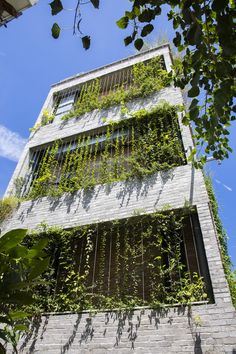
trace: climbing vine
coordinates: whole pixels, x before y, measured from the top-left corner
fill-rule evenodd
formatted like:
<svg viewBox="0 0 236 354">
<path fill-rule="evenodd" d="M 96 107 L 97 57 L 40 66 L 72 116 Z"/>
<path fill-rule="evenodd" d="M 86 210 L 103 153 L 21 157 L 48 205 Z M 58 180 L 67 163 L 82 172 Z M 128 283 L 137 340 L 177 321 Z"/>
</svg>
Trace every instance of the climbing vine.
<svg viewBox="0 0 236 354">
<path fill-rule="evenodd" d="M 151 94 L 164 88 L 171 83 L 171 77 L 163 67 L 163 61 L 161 57 L 155 57 L 146 62 L 140 62 L 132 66 L 130 75 L 126 79 L 122 78 L 121 82 L 111 84 L 109 88 L 103 93 L 103 80 L 98 78 L 82 85 L 76 101 L 72 110 L 64 115 L 61 119 L 65 121 L 72 118 L 78 117 L 87 112 L 97 109 L 106 109 L 112 106 L 121 106 L 121 113 L 126 113 L 127 109 L 125 105 L 128 101 L 137 98 L 150 96 Z M 34 127 L 29 129 L 32 132 L 36 132 L 43 126 L 53 122 L 55 115 L 46 110 L 44 110 L 42 115 L 41 122 L 37 123 Z"/>
<path fill-rule="evenodd" d="M 126 219 L 78 227 L 70 230 L 63 230 L 59 228 L 49 228 L 43 227 L 28 236 L 27 245 L 31 246 L 39 239 L 47 237 L 49 241 L 46 252 L 50 258 L 50 266 L 43 276 L 41 285 L 34 288 L 37 311 L 74 311 L 93 308 L 100 309 L 143 305 L 158 306 L 165 304 L 188 303 L 207 299 L 204 282 L 200 274 L 194 273 L 190 274 L 183 256 L 184 250 L 182 231 L 184 226 L 188 220 L 189 215 L 185 215 L 181 212 L 169 211 L 167 212 L 157 212 L 151 215 L 136 216 Z"/>
<path fill-rule="evenodd" d="M 62 143 L 56 142 L 51 146 L 46 149 L 39 163 L 33 166 L 29 176 L 33 176 L 33 181 L 27 197 L 33 199 L 47 195 L 53 196 L 57 196 L 65 192 L 73 192 L 82 188 L 91 188 L 97 184 L 110 183 L 115 181 L 124 180 L 135 177 L 142 177 L 161 170 L 165 170 L 185 163 L 185 158 L 180 137 L 177 115 L 177 108 L 172 106 L 165 105 L 155 107 L 151 111 L 141 110 L 131 114 L 130 118 L 109 124 L 103 128 L 103 131 L 92 136 L 84 135 L 79 136 L 75 142 L 68 142 L 66 151 L 62 152 Z"/>
<path fill-rule="evenodd" d="M 119 28 L 124 29 L 130 28 L 130 34 L 123 39 L 126 46 L 133 43 L 136 49 L 140 50 L 144 45 L 144 38 L 154 31 L 159 16 L 166 13 L 164 20 L 169 21 L 175 33 L 173 43 L 177 50 L 182 53 L 182 61 L 173 77 L 175 86 L 182 89 L 187 88 L 189 97 L 193 98 L 190 106 L 189 113 L 183 120 L 187 125 L 192 121 L 196 127 L 196 144 L 205 147 L 205 155 L 201 156 L 199 165 L 205 164 L 208 153 L 213 153 L 214 158 L 221 160 L 228 157 L 232 150 L 229 145 L 228 135 L 230 126 L 235 119 L 236 108 L 234 99 L 235 93 L 235 55 L 236 51 L 235 30 L 235 0 L 187 0 L 183 1 L 169 0 L 156 1 L 152 0 L 130 0 L 122 17 L 116 22 Z M 78 0 L 74 15 L 73 33 L 80 35 L 83 45 L 86 50 L 90 47 L 91 39 L 89 35 L 82 35 L 80 25 L 83 18 L 81 8 L 83 4 L 82 0 Z M 64 0 L 54 0 L 50 3 L 52 15 L 56 15 L 64 10 Z M 59 38 L 61 27 L 55 22 L 52 28 L 52 37 Z M 90 3 L 98 10 L 101 0 L 91 0 L 85 3 Z"/>
<path fill-rule="evenodd" d="M 229 286 L 230 291 L 233 304 L 236 309 L 236 272 L 232 270 L 232 263 L 230 257 L 228 253 L 227 240 L 227 235 L 220 218 L 219 215 L 218 209 L 218 205 L 213 188 L 212 182 L 210 177 L 205 175 L 205 182 L 208 193 L 209 198 L 210 200 L 211 208 L 219 241 L 221 249 L 222 260 L 225 273 Z"/>
<path fill-rule="evenodd" d="M 62 120 L 67 120 L 71 118 L 78 117 L 83 114 L 91 111 L 95 109 L 106 109 L 112 106 L 121 105 L 121 111 L 124 111 L 125 105 L 130 100 L 141 97 L 146 97 L 159 90 L 169 85 L 172 80 L 166 70 L 163 69 L 163 63 L 161 57 L 155 57 L 146 63 L 142 62 L 136 64 L 132 67 L 130 77 L 127 76 L 126 80 L 111 86 L 106 94 L 102 94 L 102 88 L 103 84 L 101 79 L 96 79 L 83 85 L 80 92 L 79 97 L 73 109 L 62 117 Z"/>
<path fill-rule="evenodd" d="M 11 196 L 0 199 L 0 227 L 4 221 L 8 218 L 10 217 L 13 212 L 17 207 L 18 206 L 20 201 L 19 200 L 17 197 L 16 197 Z"/>
<path fill-rule="evenodd" d="M 53 113 L 52 115 L 48 110 L 44 110 L 42 115 L 41 120 L 39 123 L 35 124 L 35 126 L 34 127 L 29 129 L 29 131 L 33 133 L 39 130 L 40 128 L 41 127 L 46 125 L 52 123 L 55 117 Z"/>
</svg>

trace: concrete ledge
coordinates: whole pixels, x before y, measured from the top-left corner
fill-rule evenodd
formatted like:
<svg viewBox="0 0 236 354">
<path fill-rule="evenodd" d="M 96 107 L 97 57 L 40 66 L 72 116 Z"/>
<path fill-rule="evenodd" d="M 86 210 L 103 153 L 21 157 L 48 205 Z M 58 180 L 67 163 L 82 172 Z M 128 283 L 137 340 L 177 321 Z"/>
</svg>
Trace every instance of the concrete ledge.
<svg viewBox="0 0 236 354">
<path fill-rule="evenodd" d="M 56 316 L 48 315 L 35 318 L 32 323 L 31 330 L 19 343 L 19 353 L 46 353 L 53 354 L 74 353 L 91 354 L 122 353 L 152 354 L 177 353 L 203 353 L 210 354 L 236 353 L 236 320 L 234 312 L 222 313 L 216 305 L 199 305 L 190 307 L 175 307 L 158 310 L 151 309 L 129 310 L 117 312 L 102 312 L 95 314 L 65 314 Z"/>
<path fill-rule="evenodd" d="M 159 172 L 151 176 L 146 177 L 142 179 L 133 179 L 132 181 L 116 182 L 111 184 L 97 185 L 94 189 L 84 190 L 80 190 L 72 194 L 67 193 L 58 198 L 45 197 L 35 200 L 23 201 L 12 217 L 4 226 L 4 232 L 11 229 L 22 228 L 35 229 L 42 221 L 50 226 L 58 226 L 66 228 L 116 219 L 120 219 L 132 216 L 138 213 L 142 214 L 146 213 L 150 213 L 168 206 L 169 209 L 182 208 L 186 203 L 193 205 L 200 203 L 208 203 L 208 197 L 205 188 L 202 188 L 204 182 L 201 171 L 193 169 L 191 165 L 184 165 L 171 170 Z"/>
</svg>

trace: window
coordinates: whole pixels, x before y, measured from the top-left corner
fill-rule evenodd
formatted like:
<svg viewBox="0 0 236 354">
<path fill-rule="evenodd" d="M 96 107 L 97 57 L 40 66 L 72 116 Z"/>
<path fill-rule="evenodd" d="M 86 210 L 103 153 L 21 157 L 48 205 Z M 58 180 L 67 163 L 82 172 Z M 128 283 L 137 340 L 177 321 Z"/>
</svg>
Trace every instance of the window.
<svg viewBox="0 0 236 354">
<path fill-rule="evenodd" d="M 197 213 L 193 212 L 187 214 L 180 210 L 175 210 L 146 215 L 140 215 L 125 219 L 79 227 L 76 229 L 64 231 L 61 236 L 55 230 L 49 233 L 50 243 L 48 249 L 51 259 L 50 269 L 45 277 L 49 276 L 49 286 L 45 289 L 48 302 L 52 296 L 54 302 L 65 294 L 68 306 L 80 305 L 84 308 L 106 308 L 110 306 L 169 304 L 184 303 L 198 301 L 206 301 L 211 299 L 211 287 L 208 269 L 202 246 L 202 237 L 196 229 L 198 225 Z M 41 287 L 40 293 L 41 297 L 43 292 Z M 63 306 L 64 310 L 69 309 Z"/>
<path fill-rule="evenodd" d="M 68 89 L 57 93 L 54 98 L 54 108 L 55 120 L 64 119 L 75 117 L 95 109 L 107 108 L 113 105 L 117 105 L 121 103 L 121 101 L 126 102 L 134 98 L 142 96 L 146 96 L 168 85 L 170 80 L 166 72 L 163 57 L 156 57 L 144 62 L 140 62 L 132 66 L 128 66 L 122 69 L 105 75 Z"/>
<path fill-rule="evenodd" d="M 56 100 L 56 102 L 54 108 L 54 114 L 55 116 L 54 121 L 60 121 L 61 117 L 62 117 L 73 108 L 76 94 L 75 92 L 68 92 L 63 95 L 60 95 Z"/>
<path fill-rule="evenodd" d="M 167 107 L 164 111 L 160 107 L 159 111 L 136 118 L 131 118 L 110 126 L 104 127 L 97 131 L 91 131 L 89 135 L 81 135 L 73 137 L 69 140 L 57 141 L 46 147 L 32 151 L 32 155 L 28 173 L 26 177 L 26 185 L 24 189 L 24 194 L 32 198 L 45 195 L 57 195 L 61 193 L 70 191 L 73 192 L 82 188 L 87 188 L 99 184 L 128 179 L 132 177 L 142 177 L 156 172 L 157 171 L 174 167 L 185 163 L 185 157 L 181 140 L 176 112 L 173 108 Z"/>
</svg>

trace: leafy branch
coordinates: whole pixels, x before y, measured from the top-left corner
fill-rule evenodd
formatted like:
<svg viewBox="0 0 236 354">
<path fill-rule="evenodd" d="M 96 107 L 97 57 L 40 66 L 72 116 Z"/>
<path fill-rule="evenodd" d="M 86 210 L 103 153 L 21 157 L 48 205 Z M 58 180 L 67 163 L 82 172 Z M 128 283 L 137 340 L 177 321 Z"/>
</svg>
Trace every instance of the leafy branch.
<svg viewBox="0 0 236 354">
<path fill-rule="evenodd" d="M 80 26 L 82 21 L 81 6 L 90 3 L 92 4 L 94 8 L 98 9 L 99 7 L 99 0 L 92 0 L 85 2 L 82 0 L 77 0 L 77 3 L 74 11 L 73 30 L 73 35 L 79 35 L 81 39 L 83 46 L 85 50 L 89 49 L 91 41 L 90 36 L 86 35 L 83 35 L 83 33 Z M 53 0 L 50 4 L 52 16 L 56 15 L 62 11 L 64 10 L 63 4 L 61 0 Z M 55 39 L 59 38 L 61 30 L 61 28 L 56 21 L 53 25 L 51 30 L 52 36 Z"/>
<path fill-rule="evenodd" d="M 184 53 L 182 62 L 179 66 L 177 74 L 173 74 L 174 84 L 182 89 L 189 86 L 188 95 L 192 99 L 188 113 L 184 120 L 185 124 L 193 123 L 195 127 L 195 137 L 198 147 L 203 146 L 205 150 L 205 155 L 201 156 L 199 166 L 206 161 L 206 156 L 212 153 L 214 158 L 221 160 L 228 157 L 231 150 L 228 137 L 230 125 L 235 118 L 236 106 L 232 103 L 235 92 L 234 78 L 236 72 L 235 67 L 236 41 L 233 20 L 235 12 L 235 4 L 229 0 L 223 1 L 219 0 L 207 1 L 203 0 L 193 1 L 160 0 L 154 2 L 150 0 L 132 0 L 132 11 L 126 11 L 124 16 L 117 22 L 118 26 L 123 29 L 133 25 L 132 35 L 124 39 L 125 46 L 133 42 L 136 49 L 140 50 L 144 43 L 143 38 L 154 30 L 152 23 L 162 12 L 161 6 L 166 4 L 170 7 L 168 18 L 176 32 L 173 42 L 178 51 Z"/>
<path fill-rule="evenodd" d="M 177 70 L 175 68 L 176 76 L 173 72 L 174 85 L 182 89 L 187 88 L 189 96 L 192 100 L 187 114 L 184 120 L 185 124 L 193 123 L 195 130 L 195 139 L 198 147 L 204 147 L 205 153 L 200 159 L 200 166 L 206 161 L 207 155 L 212 154 L 215 159 L 221 160 L 228 157 L 231 150 L 228 137 L 231 124 L 235 119 L 236 107 L 233 102 L 235 91 L 234 79 L 236 72 L 235 65 L 236 43 L 236 36 L 234 28 L 235 3 L 230 0 L 187 0 L 183 1 L 171 0 L 131 0 L 132 5 L 130 11 L 125 11 L 124 16 L 117 21 L 118 28 L 124 29 L 131 27 L 131 34 L 124 39 L 125 46 L 133 43 L 137 50 L 141 50 L 144 44 L 144 39 L 155 30 L 154 20 L 160 16 L 164 5 L 169 6 L 168 19 L 176 32 L 173 42 L 178 51 L 183 53 L 183 59 Z M 80 28 L 82 17 L 80 9 L 83 4 L 91 3 L 95 8 L 99 8 L 99 0 L 91 0 L 85 3 L 79 0 L 75 10 L 73 33 L 83 34 Z M 63 10 L 62 0 L 55 0 L 50 3 L 52 15 L 56 15 Z M 81 37 L 84 49 L 90 48 L 90 35 Z M 52 29 L 53 38 L 58 38 L 60 34 L 60 27 L 56 22 Z"/>
</svg>

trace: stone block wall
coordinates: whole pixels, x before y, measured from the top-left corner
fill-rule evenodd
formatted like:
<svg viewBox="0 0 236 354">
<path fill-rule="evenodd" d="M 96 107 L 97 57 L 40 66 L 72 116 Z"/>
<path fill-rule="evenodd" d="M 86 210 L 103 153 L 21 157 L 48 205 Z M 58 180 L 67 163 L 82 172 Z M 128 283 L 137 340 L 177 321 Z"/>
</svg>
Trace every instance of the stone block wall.
<svg viewBox="0 0 236 354">
<path fill-rule="evenodd" d="M 191 353 L 202 354 L 236 354 L 236 319 L 231 307 L 227 304 L 219 307 L 213 304 L 209 305 L 203 304 L 190 307 L 175 307 L 158 310 L 145 308 L 134 310 L 92 313 L 45 315 L 35 320 L 31 331 L 19 344 L 19 353 L 62 354 L 66 353 L 75 354 L 105 354 L 109 353 L 126 354 L 130 353 L 147 354 Z"/>
</svg>

